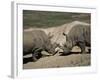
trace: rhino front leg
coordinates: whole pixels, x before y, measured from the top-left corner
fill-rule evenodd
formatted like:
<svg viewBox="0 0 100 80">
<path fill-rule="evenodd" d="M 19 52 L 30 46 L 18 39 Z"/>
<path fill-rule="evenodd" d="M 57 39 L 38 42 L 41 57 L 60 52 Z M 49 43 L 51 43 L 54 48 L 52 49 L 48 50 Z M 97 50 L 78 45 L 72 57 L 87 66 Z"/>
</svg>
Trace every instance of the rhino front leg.
<svg viewBox="0 0 100 80">
<path fill-rule="evenodd" d="M 36 58 L 37 54 L 35 51 L 33 54 L 32 52 L 32 58 L 34 62 L 37 61 L 37 56 Z"/>
<path fill-rule="evenodd" d="M 80 42 L 79 45 L 79 46 L 81 49 L 81 53 L 84 54 L 86 53 L 85 48 L 85 43 L 84 42 Z"/>
<path fill-rule="evenodd" d="M 41 49 L 37 49 L 33 51 L 35 52 L 32 53 L 32 57 L 34 62 L 38 60 L 42 55 L 41 54 Z"/>
</svg>

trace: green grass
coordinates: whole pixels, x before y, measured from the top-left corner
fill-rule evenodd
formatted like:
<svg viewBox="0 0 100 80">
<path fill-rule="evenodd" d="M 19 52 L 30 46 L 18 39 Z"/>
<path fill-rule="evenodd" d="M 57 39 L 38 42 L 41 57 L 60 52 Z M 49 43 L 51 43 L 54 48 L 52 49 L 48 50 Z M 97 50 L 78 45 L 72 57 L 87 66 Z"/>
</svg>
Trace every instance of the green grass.
<svg viewBox="0 0 100 80">
<path fill-rule="evenodd" d="M 61 12 L 54 12 L 40 11 L 35 11 L 27 10 L 23 10 L 23 24 L 24 30 L 26 28 L 35 27 L 39 27 L 37 28 L 43 27 L 44 28 L 48 27 L 57 26 L 67 23 L 77 20 L 86 22 L 90 23 L 90 14 L 88 13 L 75 13 Z"/>
</svg>

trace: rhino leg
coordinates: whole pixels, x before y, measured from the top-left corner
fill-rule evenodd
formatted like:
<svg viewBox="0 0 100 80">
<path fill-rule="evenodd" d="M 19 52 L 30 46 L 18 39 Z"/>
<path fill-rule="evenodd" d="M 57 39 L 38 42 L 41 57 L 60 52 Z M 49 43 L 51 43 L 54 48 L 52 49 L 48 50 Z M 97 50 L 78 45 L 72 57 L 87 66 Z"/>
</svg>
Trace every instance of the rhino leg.
<svg viewBox="0 0 100 80">
<path fill-rule="evenodd" d="M 79 42 L 79 46 L 81 49 L 81 53 L 84 54 L 86 53 L 85 48 L 85 43 L 83 42 Z"/>
<path fill-rule="evenodd" d="M 88 49 L 88 52 L 91 53 L 91 49 Z"/>
<path fill-rule="evenodd" d="M 32 58 L 34 62 L 37 61 L 36 54 L 34 53 L 32 53 Z"/>
<path fill-rule="evenodd" d="M 32 56 L 34 62 L 38 60 L 42 55 L 41 54 L 41 49 L 37 49 L 33 51 Z"/>
</svg>

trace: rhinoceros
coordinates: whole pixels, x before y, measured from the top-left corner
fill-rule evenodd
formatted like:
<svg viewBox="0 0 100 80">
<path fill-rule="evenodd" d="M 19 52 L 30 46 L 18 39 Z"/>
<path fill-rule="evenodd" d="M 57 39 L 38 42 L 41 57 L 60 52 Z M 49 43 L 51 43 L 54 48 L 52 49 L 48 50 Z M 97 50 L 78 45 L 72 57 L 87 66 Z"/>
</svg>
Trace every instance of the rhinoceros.
<svg viewBox="0 0 100 80">
<path fill-rule="evenodd" d="M 90 29 L 91 31 L 90 25 L 91 24 L 87 25 L 77 25 L 72 28 L 68 34 L 63 33 L 63 34 L 66 38 L 66 41 L 63 47 L 62 46 L 63 52 L 63 54 L 67 54 L 70 53 L 73 47 L 76 46 L 80 47 L 81 51 L 81 53 L 86 53 L 85 48 L 87 46 L 89 46 L 90 48 L 91 44 L 91 34 Z"/>
<path fill-rule="evenodd" d="M 32 31 L 24 31 L 23 34 L 23 55 L 29 54 L 32 53 L 32 55 L 33 61 L 37 61 L 38 57 L 41 57 L 42 56 L 41 51 L 46 51 L 51 54 L 53 54 L 51 55 L 55 54 L 55 49 L 56 45 L 51 44 L 51 42 L 48 36 L 49 35 L 46 35 L 44 31 L 38 30 L 34 30 Z"/>
</svg>

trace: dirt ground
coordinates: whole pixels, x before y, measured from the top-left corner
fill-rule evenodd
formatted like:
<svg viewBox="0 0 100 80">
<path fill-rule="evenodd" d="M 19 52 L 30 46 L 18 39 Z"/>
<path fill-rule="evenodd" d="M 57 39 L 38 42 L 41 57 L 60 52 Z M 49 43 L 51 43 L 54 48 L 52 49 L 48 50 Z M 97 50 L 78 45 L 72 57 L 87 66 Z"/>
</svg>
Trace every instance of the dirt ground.
<svg viewBox="0 0 100 80">
<path fill-rule="evenodd" d="M 31 56 L 33 55 L 30 55 L 24 56 L 24 60 L 23 69 L 30 69 L 45 68 L 53 68 L 66 67 L 70 67 L 85 66 L 90 66 L 91 64 L 91 54 L 90 53 L 82 54 L 80 53 L 80 49 L 76 47 L 76 48 L 72 50 L 71 54 L 67 55 L 61 56 L 58 54 L 57 54 L 53 56 L 48 56 L 40 58 L 38 61 L 34 62 L 32 61 L 32 57 Z"/>
</svg>

